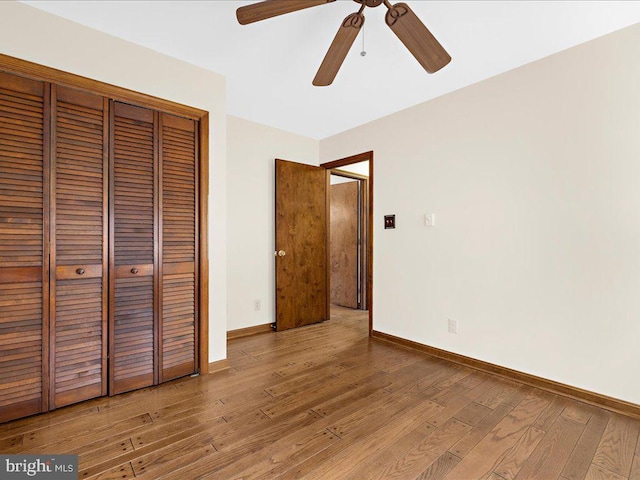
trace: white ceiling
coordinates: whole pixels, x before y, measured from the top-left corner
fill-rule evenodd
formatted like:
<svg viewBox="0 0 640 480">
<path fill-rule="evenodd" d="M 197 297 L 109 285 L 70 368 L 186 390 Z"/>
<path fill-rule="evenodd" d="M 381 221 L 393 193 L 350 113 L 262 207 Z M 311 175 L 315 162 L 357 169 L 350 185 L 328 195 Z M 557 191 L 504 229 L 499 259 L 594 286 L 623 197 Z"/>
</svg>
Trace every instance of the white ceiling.
<svg viewBox="0 0 640 480">
<path fill-rule="evenodd" d="M 365 57 L 361 57 L 362 37 L 357 39 L 334 83 L 328 87 L 312 87 L 311 82 L 343 18 L 359 8 L 352 0 L 343 0 L 241 27 L 235 17 L 236 7 L 254 2 L 225 0 L 211 1 L 27 1 L 27 4 L 227 76 L 227 110 L 229 114 L 317 139 L 321 139 L 428 100 L 630 25 L 640 22 L 640 1 L 453 1 L 405 0 L 453 57 L 452 62 L 437 74 L 427 75 L 384 22 L 385 6 L 365 10 Z"/>
</svg>

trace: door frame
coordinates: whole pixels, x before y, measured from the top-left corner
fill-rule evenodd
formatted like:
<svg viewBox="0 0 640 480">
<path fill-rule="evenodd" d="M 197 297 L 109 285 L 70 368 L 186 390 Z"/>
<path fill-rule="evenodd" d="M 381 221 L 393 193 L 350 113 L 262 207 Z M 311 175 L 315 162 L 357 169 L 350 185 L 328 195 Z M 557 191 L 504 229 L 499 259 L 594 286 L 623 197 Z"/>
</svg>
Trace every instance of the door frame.
<svg viewBox="0 0 640 480">
<path fill-rule="evenodd" d="M 331 176 L 340 177 L 353 180 L 358 183 L 358 203 L 357 207 L 358 211 L 357 222 L 360 235 L 358 247 L 358 278 L 357 282 L 358 297 L 357 308 L 360 309 L 368 310 L 368 250 L 367 246 L 369 233 L 368 228 L 369 197 L 368 190 L 368 176 L 349 172 L 336 168 L 329 171 L 329 182 L 327 189 L 329 200 L 329 207 L 331 207 Z M 329 238 L 327 254 L 329 258 L 328 266 L 331 267 L 331 251 L 333 247 L 330 236 Z M 329 295 L 331 297 L 331 280 L 328 285 Z M 330 227 L 331 223 L 329 217 L 328 222 L 330 235 Z M 329 278 L 331 279 L 331 272 L 329 272 Z"/>
<path fill-rule="evenodd" d="M 368 192 L 369 200 L 368 204 L 367 227 L 367 293 L 369 324 L 369 336 L 372 336 L 373 326 L 373 245 L 374 241 L 373 236 L 374 185 L 374 151 L 369 151 L 320 164 L 327 172 L 327 182 L 330 183 L 331 170 L 357 163 L 365 161 L 369 161 Z M 327 233 L 326 237 L 327 245 L 327 291 L 330 292 L 329 288 L 330 276 L 330 261 L 329 250 L 330 226 L 327 222 Z M 329 195 L 327 195 L 327 212 L 329 215 Z M 329 295 L 327 307 L 329 310 Z"/>
</svg>

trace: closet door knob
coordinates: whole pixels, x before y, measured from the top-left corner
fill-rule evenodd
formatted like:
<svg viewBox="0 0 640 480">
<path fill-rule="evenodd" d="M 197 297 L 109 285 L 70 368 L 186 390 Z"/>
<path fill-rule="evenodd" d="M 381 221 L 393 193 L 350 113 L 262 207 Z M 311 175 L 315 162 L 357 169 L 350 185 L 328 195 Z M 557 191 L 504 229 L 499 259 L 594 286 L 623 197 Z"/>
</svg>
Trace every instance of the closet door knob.
<svg viewBox="0 0 640 480">
<path fill-rule="evenodd" d="M 82 268 L 78 268 L 76 271 L 77 274 L 79 275 L 83 275 L 85 272 L 86 271 Z"/>
<path fill-rule="evenodd" d="M 137 274 L 138 273 L 138 269 L 134 267 L 134 268 L 131 269 L 131 273 L 133 274 Z"/>
</svg>

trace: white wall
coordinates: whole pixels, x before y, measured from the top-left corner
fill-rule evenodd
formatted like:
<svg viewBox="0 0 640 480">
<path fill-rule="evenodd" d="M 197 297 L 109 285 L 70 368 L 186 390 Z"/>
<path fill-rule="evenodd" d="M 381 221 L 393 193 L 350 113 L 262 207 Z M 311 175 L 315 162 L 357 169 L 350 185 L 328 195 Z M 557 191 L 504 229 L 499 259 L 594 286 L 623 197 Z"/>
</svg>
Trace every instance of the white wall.
<svg viewBox="0 0 640 480">
<path fill-rule="evenodd" d="M 346 183 L 357 182 L 358 180 L 350 178 L 339 176 L 334 174 L 330 176 L 330 185 L 336 185 Z"/>
<path fill-rule="evenodd" d="M 197 67 L 16 2 L 0 2 L 0 52 L 15 57 L 180 103 L 210 111 L 210 187 L 209 210 L 210 297 L 209 360 L 214 361 L 226 358 L 226 225 L 226 81 L 224 77 Z"/>
<path fill-rule="evenodd" d="M 370 150 L 375 153 L 374 329 L 383 332 L 640 404 L 640 240 L 640 24 L 601 38 L 369 124 L 321 141 L 321 162 Z M 397 213 L 397 230 L 383 230 L 382 215 Z M 424 213 L 437 213 L 436 227 L 424 227 Z M 447 333 L 447 319 L 457 319 L 459 334 Z"/>
<path fill-rule="evenodd" d="M 227 116 L 228 164 L 227 168 L 228 192 L 228 330 L 232 330 L 274 322 L 275 318 L 274 203 L 274 163 L 276 158 L 314 165 L 318 165 L 319 151 L 319 141 L 262 125 L 232 116 Z M 260 300 L 260 310 L 255 310 L 255 300 Z"/>
<path fill-rule="evenodd" d="M 340 170 L 357 174 L 367 176 L 369 176 L 369 161 L 368 160 L 360 162 L 354 164 L 346 165 L 342 167 L 339 167 L 339 171 Z"/>
</svg>

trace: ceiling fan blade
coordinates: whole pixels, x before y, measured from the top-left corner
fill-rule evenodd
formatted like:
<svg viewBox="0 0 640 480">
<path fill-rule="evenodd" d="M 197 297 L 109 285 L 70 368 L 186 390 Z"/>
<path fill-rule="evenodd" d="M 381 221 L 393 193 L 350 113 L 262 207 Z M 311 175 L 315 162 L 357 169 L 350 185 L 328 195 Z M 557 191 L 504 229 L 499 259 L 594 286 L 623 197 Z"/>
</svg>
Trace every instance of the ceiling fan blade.
<svg viewBox="0 0 640 480">
<path fill-rule="evenodd" d="M 241 7 L 237 9 L 236 13 L 238 21 L 241 25 L 245 25 L 266 19 L 300 10 L 336 1 L 334 0 L 267 0 L 261 2 Z"/>
<path fill-rule="evenodd" d="M 339 70 L 365 21 L 365 17 L 360 12 L 351 14 L 345 18 L 336 35 L 315 77 L 313 81 L 313 85 L 318 86 L 327 86 L 331 84 L 335 78 Z"/>
<path fill-rule="evenodd" d="M 433 73 L 439 70 L 448 64 L 451 60 L 450 56 L 438 41 L 410 8 L 406 3 L 397 3 L 388 9 L 385 19 L 387 24 L 428 73 Z"/>
</svg>

